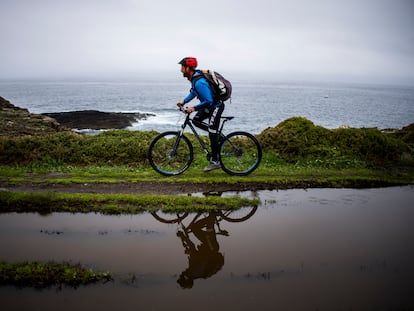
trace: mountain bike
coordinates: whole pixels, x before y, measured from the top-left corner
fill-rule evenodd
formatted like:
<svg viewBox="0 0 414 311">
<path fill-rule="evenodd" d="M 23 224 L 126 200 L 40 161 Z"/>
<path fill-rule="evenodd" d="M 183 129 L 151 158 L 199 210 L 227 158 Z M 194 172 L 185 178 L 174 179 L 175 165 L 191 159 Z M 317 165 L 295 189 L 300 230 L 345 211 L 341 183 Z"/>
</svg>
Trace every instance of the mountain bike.
<svg viewBox="0 0 414 311">
<path fill-rule="evenodd" d="M 170 131 L 164 132 L 155 137 L 150 144 L 148 154 L 150 164 L 155 171 L 165 176 L 179 175 L 189 168 L 194 158 L 194 154 L 192 142 L 185 134 L 185 130 L 188 126 L 206 154 L 208 162 L 211 158 L 211 151 L 207 145 L 197 132 L 192 119 L 188 113 L 187 114 L 181 106 L 180 111 L 186 114 L 186 116 L 180 131 Z M 254 135 L 243 131 L 236 131 L 224 136 L 223 131 L 224 124 L 233 119 L 233 116 L 222 116 L 218 132 L 219 136 L 219 159 L 222 170 L 231 175 L 237 175 L 242 176 L 247 175 L 254 171 L 259 165 L 262 157 L 262 149 L 260 144 Z"/>
</svg>

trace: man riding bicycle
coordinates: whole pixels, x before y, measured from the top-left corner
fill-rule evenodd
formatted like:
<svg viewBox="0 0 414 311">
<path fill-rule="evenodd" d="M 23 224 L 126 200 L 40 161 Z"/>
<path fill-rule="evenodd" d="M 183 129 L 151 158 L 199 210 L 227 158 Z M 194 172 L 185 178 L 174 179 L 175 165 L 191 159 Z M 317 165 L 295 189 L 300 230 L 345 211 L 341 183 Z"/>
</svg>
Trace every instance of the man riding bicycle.
<svg viewBox="0 0 414 311">
<path fill-rule="evenodd" d="M 203 170 L 206 172 L 221 168 L 219 161 L 219 138 L 218 131 L 220 123 L 220 119 L 225 107 L 223 102 L 214 98 L 214 93 L 210 85 L 203 75 L 202 71 L 196 69 L 198 63 L 196 58 L 192 57 L 185 57 L 180 62 L 182 75 L 191 82 L 191 87 L 190 92 L 181 102 L 177 103 L 177 106 L 181 107 L 189 102 L 196 97 L 199 99 L 200 103 L 194 106 L 187 107 L 185 111 L 188 113 L 197 112 L 193 119 L 193 124 L 209 133 L 210 142 L 212 154 L 209 165 Z M 202 121 L 208 118 L 208 124 Z"/>
</svg>

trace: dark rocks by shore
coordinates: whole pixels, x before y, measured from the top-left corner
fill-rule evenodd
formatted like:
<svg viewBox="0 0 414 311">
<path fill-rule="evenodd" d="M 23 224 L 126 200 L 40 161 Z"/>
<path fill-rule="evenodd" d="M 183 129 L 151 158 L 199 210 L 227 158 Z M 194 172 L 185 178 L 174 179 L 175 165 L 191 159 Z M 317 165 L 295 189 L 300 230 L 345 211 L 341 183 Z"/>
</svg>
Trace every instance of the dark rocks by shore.
<svg viewBox="0 0 414 311">
<path fill-rule="evenodd" d="M 144 120 L 153 114 L 131 113 L 104 112 L 93 110 L 85 110 L 83 111 L 62 112 L 56 113 L 45 113 L 44 115 L 55 119 L 63 126 L 73 129 L 91 129 L 95 130 L 106 129 L 123 129 L 130 126 L 139 120 Z"/>
<path fill-rule="evenodd" d="M 104 112 L 92 110 L 52 113 L 36 114 L 31 113 L 26 109 L 17 107 L 7 100 L 0 96 L 0 137 L 14 137 L 27 135 L 32 136 L 48 134 L 64 131 L 69 131 L 72 129 L 90 129 L 94 130 L 109 129 L 123 129 L 128 127 L 140 120 L 144 120 L 153 114 Z"/>
</svg>

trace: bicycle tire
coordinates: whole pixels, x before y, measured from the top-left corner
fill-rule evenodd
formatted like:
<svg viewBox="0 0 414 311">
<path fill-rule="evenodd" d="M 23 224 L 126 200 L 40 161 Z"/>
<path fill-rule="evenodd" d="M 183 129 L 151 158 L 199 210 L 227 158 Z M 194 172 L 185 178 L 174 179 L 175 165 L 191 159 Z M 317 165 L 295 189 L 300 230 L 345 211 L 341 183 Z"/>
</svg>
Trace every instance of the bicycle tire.
<svg viewBox="0 0 414 311">
<path fill-rule="evenodd" d="M 187 137 L 183 135 L 181 137 L 179 132 L 169 131 L 160 134 L 153 139 L 149 146 L 148 157 L 150 164 L 155 171 L 165 176 L 179 175 L 188 169 L 193 160 L 193 146 Z M 175 144 L 178 143 L 178 148 L 174 149 Z"/>
<path fill-rule="evenodd" d="M 241 222 L 245 221 L 253 216 L 256 212 L 258 208 L 258 206 L 253 206 L 253 207 L 238 209 L 240 210 L 219 211 L 221 218 L 229 222 Z"/>
<path fill-rule="evenodd" d="M 248 132 L 238 131 L 229 134 L 224 138 L 220 145 L 220 162 L 223 170 L 230 175 L 246 176 L 255 170 L 259 165 L 262 158 L 262 148 L 257 138 Z"/>
<path fill-rule="evenodd" d="M 178 223 L 180 222 L 188 216 L 189 214 L 188 212 L 176 213 L 166 214 L 159 211 L 154 211 L 156 212 L 151 212 L 151 215 L 157 220 L 163 223 L 171 224 L 174 223 Z"/>
</svg>

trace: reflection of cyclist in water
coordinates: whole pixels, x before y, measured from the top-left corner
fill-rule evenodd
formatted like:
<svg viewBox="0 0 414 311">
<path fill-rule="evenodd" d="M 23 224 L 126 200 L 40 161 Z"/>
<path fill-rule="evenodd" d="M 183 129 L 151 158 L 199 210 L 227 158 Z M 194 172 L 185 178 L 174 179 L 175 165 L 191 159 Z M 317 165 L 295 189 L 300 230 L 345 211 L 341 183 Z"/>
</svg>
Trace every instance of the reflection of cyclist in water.
<svg viewBox="0 0 414 311">
<path fill-rule="evenodd" d="M 224 264 L 224 256 L 219 251 L 219 247 L 214 226 L 216 222 L 217 212 L 211 212 L 208 216 L 193 223 L 183 231 L 178 231 L 176 235 L 180 237 L 185 248 L 185 253 L 188 254 L 189 265 L 187 269 L 183 271 L 177 281 L 182 288 L 191 288 L 195 279 L 200 278 L 208 278 L 215 274 L 221 269 Z M 188 233 L 191 231 L 201 243 L 201 244 L 197 246 L 190 240 Z M 229 235 L 224 230 L 219 233 Z"/>
<path fill-rule="evenodd" d="M 178 223 L 181 228 L 176 235 L 181 238 L 182 243 L 188 256 L 188 268 L 183 271 L 177 281 L 183 288 L 192 288 L 195 279 L 202 278 L 209 278 L 221 270 L 224 264 L 224 256 L 219 251 L 219 245 L 216 235 L 230 235 L 227 231 L 220 228 L 220 222 L 223 220 L 233 223 L 240 223 L 245 221 L 253 216 L 257 210 L 258 205 L 238 211 L 231 210 L 227 211 L 223 210 L 218 210 L 209 212 L 208 216 L 204 217 L 205 213 L 201 212 L 196 214 L 190 223 L 186 227 L 183 222 L 189 214 L 188 212 L 178 213 L 175 215 L 164 215 L 158 211 L 151 213 L 158 221 L 169 224 Z M 190 239 L 190 233 L 193 233 L 201 243 L 197 247 Z"/>
</svg>

